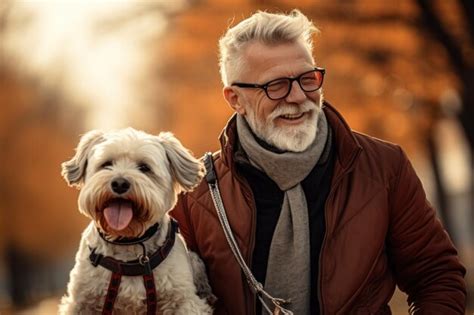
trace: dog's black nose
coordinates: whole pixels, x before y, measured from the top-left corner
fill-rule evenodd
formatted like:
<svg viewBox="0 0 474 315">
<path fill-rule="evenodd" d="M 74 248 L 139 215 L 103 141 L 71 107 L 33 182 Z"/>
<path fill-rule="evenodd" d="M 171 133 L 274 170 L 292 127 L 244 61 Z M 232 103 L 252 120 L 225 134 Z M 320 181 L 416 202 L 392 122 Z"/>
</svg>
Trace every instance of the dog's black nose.
<svg viewBox="0 0 474 315">
<path fill-rule="evenodd" d="M 113 191 L 118 194 L 122 194 L 128 191 L 130 187 L 130 182 L 127 180 L 123 178 L 117 178 L 112 181 L 111 186 Z"/>
</svg>

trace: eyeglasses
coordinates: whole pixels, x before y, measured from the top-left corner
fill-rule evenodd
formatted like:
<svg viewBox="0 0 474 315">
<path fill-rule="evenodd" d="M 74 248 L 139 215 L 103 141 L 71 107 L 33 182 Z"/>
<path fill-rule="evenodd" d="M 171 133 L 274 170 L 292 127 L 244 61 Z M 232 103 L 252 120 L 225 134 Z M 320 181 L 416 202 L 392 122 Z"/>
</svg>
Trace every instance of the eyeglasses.
<svg viewBox="0 0 474 315">
<path fill-rule="evenodd" d="M 231 86 L 237 86 L 243 88 L 256 88 L 263 89 L 268 97 L 272 100 L 278 100 L 286 98 L 290 94 L 292 87 L 293 81 L 297 81 L 301 89 L 306 92 L 313 92 L 321 88 L 324 79 L 325 69 L 316 67 L 314 69 L 303 73 L 296 77 L 292 78 L 287 77 L 274 79 L 264 84 L 245 83 L 237 82 L 231 84 Z"/>
</svg>

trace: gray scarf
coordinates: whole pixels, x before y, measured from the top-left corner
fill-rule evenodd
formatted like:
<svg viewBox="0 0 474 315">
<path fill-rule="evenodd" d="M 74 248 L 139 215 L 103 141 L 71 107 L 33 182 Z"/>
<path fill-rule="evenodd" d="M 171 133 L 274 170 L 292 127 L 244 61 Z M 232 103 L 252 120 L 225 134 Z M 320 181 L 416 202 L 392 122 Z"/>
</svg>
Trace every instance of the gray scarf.
<svg viewBox="0 0 474 315">
<path fill-rule="evenodd" d="M 310 313 L 311 276 L 310 271 L 310 243 L 308 210 L 304 192 L 300 183 L 311 171 L 318 161 L 324 149 L 328 136 L 328 127 L 325 115 L 321 110 L 318 120 L 316 137 L 312 144 L 303 152 L 292 152 L 276 153 L 263 148 L 256 140 L 247 122 L 241 115 L 237 115 L 237 130 L 239 139 L 243 149 L 247 153 L 250 163 L 255 167 L 265 172 L 278 186 L 284 193 L 284 198 L 279 218 L 271 242 L 264 288 L 274 297 L 290 300 L 290 304 L 284 306 L 297 315 Z"/>
</svg>

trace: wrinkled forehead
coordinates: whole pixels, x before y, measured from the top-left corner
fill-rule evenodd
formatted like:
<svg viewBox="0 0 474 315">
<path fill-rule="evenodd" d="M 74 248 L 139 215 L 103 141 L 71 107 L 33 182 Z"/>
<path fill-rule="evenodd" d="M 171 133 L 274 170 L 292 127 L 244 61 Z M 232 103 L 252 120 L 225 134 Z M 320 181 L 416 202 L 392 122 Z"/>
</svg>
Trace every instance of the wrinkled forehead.
<svg viewBox="0 0 474 315">
<path fill-rule="evenodd" d="M 263 82 L 280 77 L 292 77 L 309 70 L 314 66 L 314 61 L 311 53 L 301 41 L 292 41 L 275 44 L 267 44 L 259 42 L 253 42 L 247 47 L 242 55 L 242 59 L 244 66 L 241 71 L 240 75 L 242 80 L 246 80 L 250 82 Z"/>
</svg>

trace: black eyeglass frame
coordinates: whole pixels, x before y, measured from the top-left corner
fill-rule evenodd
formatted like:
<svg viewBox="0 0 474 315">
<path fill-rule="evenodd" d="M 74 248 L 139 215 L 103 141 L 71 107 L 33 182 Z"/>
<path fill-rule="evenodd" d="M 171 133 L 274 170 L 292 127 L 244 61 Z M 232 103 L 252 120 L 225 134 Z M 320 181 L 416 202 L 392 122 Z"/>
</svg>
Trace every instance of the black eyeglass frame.
<svg viewBox="0 0 474 315">
<path fill-rule="evenodd" d="M 305 92 L 314 92 L 318 90 L 322 87 L 324 79 L 325 72 L 325 68 L 314 67 L 313 69 L 305 72 L 293 78 L 289 77 L 282 77 L 271 80 L 264 84 L 249 83 L 237 82 L 232 83 L 231 86 L 235 86 L 243 88 L 256 88 L 263 89 L 269 99 L 274 100 L 280 100 L 286 98 L 290 94 L 292 87 L 293 81 L 297 81 L 301 89 Z M 284 79 L 289 80 L 289 87 L 287 92 L 284 96 L 276 98 L 272 98 L 269 94 L 267 88 L 274 82 L 278 81 Z M 306 90 L 302 85 L 300 79 L 305 75 L 312 72 L 317 72 L 321 73 L 322 77 L 319 86 L 315 89 L 310 90 Z"/>
</svg>

